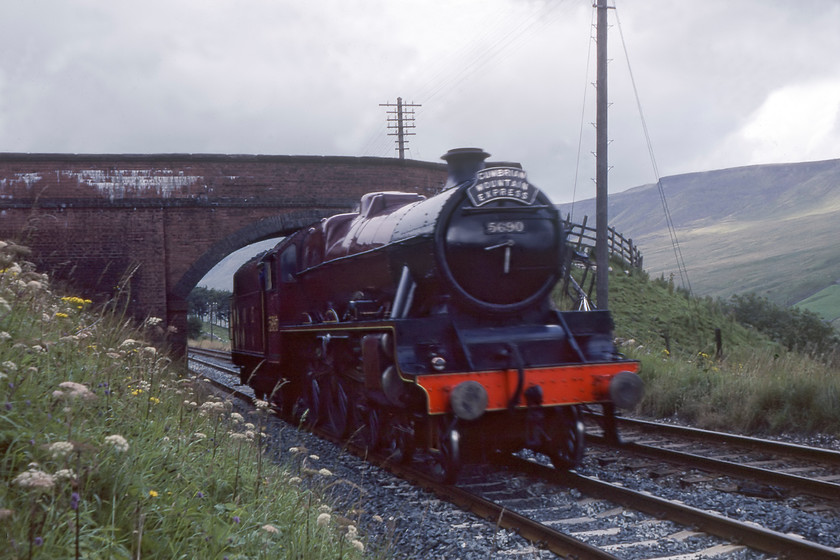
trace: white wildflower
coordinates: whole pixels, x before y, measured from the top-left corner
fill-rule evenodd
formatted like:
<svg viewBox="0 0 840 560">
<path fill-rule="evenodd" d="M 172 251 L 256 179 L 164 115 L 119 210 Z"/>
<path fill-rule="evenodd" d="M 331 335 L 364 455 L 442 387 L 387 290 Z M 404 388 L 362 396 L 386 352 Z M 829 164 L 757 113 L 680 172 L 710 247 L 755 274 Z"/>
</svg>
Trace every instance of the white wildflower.
<svg viewBox="0 0 840 560">
<path fill-rule="evenodd" d="M 230 413 L 230 417 L 234 424 L 238 424 L 244 422 L 244 418 L 241 414 L 237 412 Z"/>
<path fill-rule="evenodd" d="M 328 513 L 322 513 L 318 515 L 316 522 L 318 526 L 323 527 L 327 526 L 330 522 L 332 516 Z"/>
<path fill-rule="evenodd" d="M 279 533 L 279 529 L 274 526 L 270 524 L 266 524 L 261 527 L 261 529 L 267 533 L 272 534 L 277 534 Z"/>
<path fill-rule="evenodd" d="M 116 452 L 125 452 L 129 449 L 129 445 L 127 441 L 123 436 L 116 434 L 110 435 L 105 438 L 105 443 L 112 445 Z"/>
<path fill-rule="evenodd" d="M 318 472 L 321 476 L 327 477 L 332 476 L 332 472 L 325 468 L 321 468 Z"/>
<path fill-rule="evenodd" d="M 351 540 L 351 545 L 360 553 L 364 552 L 364 545 L 361 541 L 354 539 L 355 540 Z"/>
<path fill-rule="evenodd" d="M 58 441 L 53 443 L 49 445 L 49 452 L 53 459 L 56 459 L 64 457 L 71 453 L 74 449 L 74 445 L 70 442 L 62 441 Z"/>
<path fill-rule="evenodd" d="M 48 489 L 54 487 L 54 477 L 49 474 L 31 467 L 30 469 L 18 475 L 12 482 L 24 488 L 37 489 Z"/>
<path fill-rule="evenodd" d="M 71 469 L 62 469 L 57 471 L 54 475 L 55 480 L 59 481 L 68 480 L 75 480 L 76 476 L 75 472 Z"/>
</svg>

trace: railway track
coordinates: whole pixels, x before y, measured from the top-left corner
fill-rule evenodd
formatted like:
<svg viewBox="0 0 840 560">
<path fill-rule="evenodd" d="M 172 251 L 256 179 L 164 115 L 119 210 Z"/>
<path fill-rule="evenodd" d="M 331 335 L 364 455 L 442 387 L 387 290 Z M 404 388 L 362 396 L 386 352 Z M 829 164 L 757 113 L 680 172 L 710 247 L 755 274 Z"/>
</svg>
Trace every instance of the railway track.
<svg viewBox="0 0 840 560">
<path fill-rule="evenodd" d="M 631 454 L 673 464 L 683 465 L 713 473 L 735 477 L 774 488 L 767 488 L 768 497 L 780 491 L 806 494 L 826 500 L 840 502 L 840 451 L 763 439 L 627 418 L 619 418 L 623 442 L 617 447 L 623 455 Z M 589 433 L 588 441 L 606 445 L 603 437 Z M 761 492 L 760 488 L 754 487 L 754 491 Z"/>
<path fill-rule="evenodd" d="M 533 543 L 536 549 L 547 549 L 563 557 L 604 559 L 662 557 L 682 558 L 681 554 L 693 554 L 697 557 L 725 557 L 736 554 L 738 558 L 840 558 L 840 552 L 837 548 L 713 512 L 675 500 L 632 489 L 619 479 L 609 482 L 598 476 L 559 472 L 532 456 L 498 457 L 489 465 L 466 468 L 457 486 L 440 485 L 429 471 L 434 458 L 422 457 L 407 465 L 395 463 L 383 455 L 366 455 L 365 451 L 345 442 L 343 446 L 375 463 L 496 525 L 518 533 Z M 594 463 L 612 464 L 631 455 L 647 458 L 659 469 L 663 460 L 695 469 L 698 455 L 675 448 L 685 444 L 681 436 L 652 436 L 653 425 L 639 424 L 629 430 L 620 448 L 614 448 L 598 443 Z M 190 360 L 221 372 L 214 381 L 228 393 L 247 399 L 253 397 L 249 389 L 238 386 L 238 371 L 224 363 L 227 354 L 213 351 L 190 349 Z M 793 474 L 793 478 L 775 479 L 772 484 L 782 485 L 796 492 L 806 492 L 823 500 L 833 500 L 837 489 L 796 486 L 798 478 L 810 478 Z M 735 475 L 724 466 L 713 471 L 723 476 L 738 476 L 754 483 L 769 484 L 753 470 L 776 472 L 765 466 L 747 465 L 757 460 L 746 460 Z M 802 446 L 782 446 L 789 452 L 809 457 L 811 468 L 831 468 L 814 466 L 825 455 Z M 702 468 L 712 470 L 719 464 L 742 464 L 724 459 L 711 459 L 707 448 Z M 771 452 L 754 441 L 754 459 Z M 720 447 L 709 432 L 702 436 L 711 450 Z M 830 464 L 835 454 L 829 453 L 823 461 Z M 610 459 L 608 454 L 617 454 L 621 459 Z M 319 433 L 319 437 L 332 439 L 329 434 Z M 734 441 L 723 447 L 734 448 Z"/>
</svg>

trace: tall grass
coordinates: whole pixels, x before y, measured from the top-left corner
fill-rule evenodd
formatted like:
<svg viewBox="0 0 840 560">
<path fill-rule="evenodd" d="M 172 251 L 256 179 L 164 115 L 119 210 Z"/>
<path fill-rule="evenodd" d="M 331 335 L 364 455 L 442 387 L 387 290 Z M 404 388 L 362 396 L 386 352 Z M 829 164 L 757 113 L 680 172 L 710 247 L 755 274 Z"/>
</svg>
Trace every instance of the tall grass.
<svg viewBox="0 0 840 560">
<path fill-rule="evenodd" d="M 24 261 L 21 247 L 0 242 L 0 507 L 0 558 L 348 558 L 359 557 L 364 547 L 353 525 L 337 527 L 319 491 L 334 483 L 328 469 L 300 468 L 304 458 L 290 453 L 285 467 L 265 458 L 267 410 L 263 402 L 249 418 L 233 410 L 232 403 L 210 395 L 204 386 L 148 341 L 166 338 L 154 317 L 138 327 L 111 313 L 95 311 L 92 302 L 73 296 L 60 297 L 51 291 L 49 281 Z"/>
<path fill-rule="evenodd" d="M 835 356 L 820 356 L 791 352 L 758 333 L 735 322 L 717 301 L 690 297 L 665 280 L 649 280 L 644 273 L 617 270 L 611 277 L 610 300 L 617 334 L 624 342 L 623 352 L 642 361 L 641 375 L 645 382 L 645 395 L 636 412 L 656 418 L 676 416 L 700 427 L 762 434 L 795 433 L 804 434 L 818 432 L 840 435 L 840 363 Z M 721 356 L 716 355 L 715 329 L 720 329 L 722 341 Z"/>
</svg>

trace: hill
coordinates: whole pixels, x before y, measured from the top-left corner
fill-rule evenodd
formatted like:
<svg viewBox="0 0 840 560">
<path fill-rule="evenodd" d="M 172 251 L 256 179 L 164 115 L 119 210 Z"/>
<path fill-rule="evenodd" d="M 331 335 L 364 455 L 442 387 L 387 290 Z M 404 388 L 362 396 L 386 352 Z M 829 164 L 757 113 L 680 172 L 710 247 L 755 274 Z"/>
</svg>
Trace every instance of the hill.
<svg viewBox="0 0 840 560">
<path fill-rule="evenodd" d="M 693 292 L 697 295 L 726 298 L 732 294 L 754 292 L 780 305 L 791 306 L 830 287 L 840 279 L 840 246 L 837 242 L 837 217 L 840 210 L 840 160 L 751 166 L 664 177 L 661 182 Z M 653 276 L 679 277 L 674 250 L 666 224 L 662 201 L 656 184 L 651 184 L 612 194 L 609 203 L 610 224 L 640 247 L 644 256 L 645 269 Z M 588 200 L 559 206 L 564 215 L 573 212 L 572 219 L 579 222 L 584 215 L 595 217 L 595 200 Z M 838 309 L 840 304 L 830 305 L 821 297 L 818 312 L 824 307 Z"/>
</svg>

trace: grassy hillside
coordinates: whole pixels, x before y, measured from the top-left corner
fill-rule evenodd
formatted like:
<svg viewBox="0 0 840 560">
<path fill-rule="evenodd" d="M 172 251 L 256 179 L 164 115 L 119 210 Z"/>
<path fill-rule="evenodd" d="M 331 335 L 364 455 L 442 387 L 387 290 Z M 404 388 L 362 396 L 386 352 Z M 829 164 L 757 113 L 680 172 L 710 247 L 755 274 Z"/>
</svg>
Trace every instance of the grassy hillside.
<svg viewBox="0 0 840 560">
<path fill-rule="evenodd" d="M 840 430 L 840 361 L 837 356 L 807 356 L 790 352 L 756 331 L 736 323 L 719 300 L 691 298 L 667 281 L 656 279 L 650 281 L 644 272 L 623 271 L 617 268 L 610 278 L 610 304 L 616 326 L 616 336 L 623 341 L 622 352 L 642 361 L 642 374 L 647 392 L 636 412 L 655 418 L 675 416 L 701 427 L 751 433 L 808 432 L 817 431 L 837 434 Z M 722 334 L 722 356 L 716 356 L 715 331 L 718 327 Z"/>
<path fill-rule="evenodd" d="M 798 303 L 796 307 L 809 310 L 820 315 L 831 322 L 837 330 L 840 325 L 840 284 L 833 284 L 810 297 Z"/>
<path fill-rule="evenodd" d="M 840 159 L 820 162 L 755 166 L 696 173 L 663 178 L 662 183 L 693 292 L 699 295 L 725 298 L 732 294 L 754 292 L 780 305 L 794 305 L 840 280 L 840 246 L 837 242 L 837 215 L 840 210 Z M 658 188 L 653 184 L 610 195 L 610 224 L 638 244 L 644 256 L 645 268 L 653 277 L 677 273 L 675 254 L 667 228 Z M 594 216 L 594 199 L 574 204 L 574 218 L 577 222 L 585 215 Z M 824 309 L 835 309 L 840 303 L 832 299 L 831 305 L 823 298 Z M 573 209 L 569 204 L 560 207 L 565 215 Z"/>
</svg>

